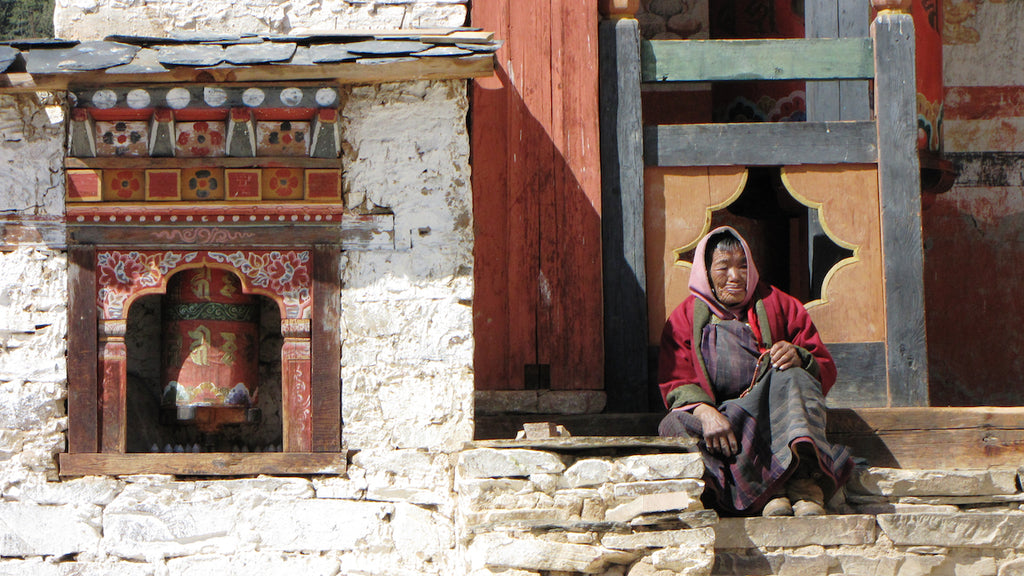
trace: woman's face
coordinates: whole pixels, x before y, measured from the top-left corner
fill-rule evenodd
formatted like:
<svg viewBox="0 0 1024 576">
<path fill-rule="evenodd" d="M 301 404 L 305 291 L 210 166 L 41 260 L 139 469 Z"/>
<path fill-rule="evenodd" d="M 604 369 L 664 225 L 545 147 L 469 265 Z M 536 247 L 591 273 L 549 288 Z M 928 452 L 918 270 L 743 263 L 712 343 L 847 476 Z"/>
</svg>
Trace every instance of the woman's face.
<svg viewBox="0 0 1024 576">
<path fill-rule="evenodd" d="M 741 304 L 745 300 L 747 289 L 747 260 L 742 248 L 727 250 L 716 248 L 713 253 L 710 274 L 711 281 L 715 295 L 720 302 L 727 306 L 733 306 Z"/>
</svg>

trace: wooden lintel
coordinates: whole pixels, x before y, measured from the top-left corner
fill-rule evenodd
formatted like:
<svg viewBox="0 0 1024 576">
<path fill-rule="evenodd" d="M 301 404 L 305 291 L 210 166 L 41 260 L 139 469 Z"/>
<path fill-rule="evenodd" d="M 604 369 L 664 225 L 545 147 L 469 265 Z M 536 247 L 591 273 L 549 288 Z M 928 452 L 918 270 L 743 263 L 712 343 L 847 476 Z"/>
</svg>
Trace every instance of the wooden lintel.
<svg viewBox="0 0 1024 576">
<path fill-rule="evenodd" d="M 100 157 L 86 158 L 66 157 L 64 163 L 66 169 L 91 169 L 95 170 L 112 169 L 168 169 L 205 168 L 214 165 L 220 168 L 266 168 L 281 167 L 326 169 L 341 168 L 341 160 L 337 158 L 283 157 L 219 157 L 214 159 L 203 157 L 190 158 L 174 157 Z"/>
<path fill-rule="evenodd" d="M 131 454 L 63 453 L 59 455 L 59 475 L 64 476 L 159 474 L 168 474 L 180 476 L 246 476 L 263 474 L 278 475 L 339 475 L 345 473 L 347 465 L 347 451 L 330 453 L 275 453 Z"/>
<path fill-rule="evenodd" d="M 144 74 L 109 74 L 104 71 L 72 72 L 61 74 L 0 74 L 0 92 L 25 92 L 65 90 L 70 86 L 181 83 L 282 82 L 315 80 L 332 81 L 344 84 L 373 84 L 402 81 L 464 79 L 491 76 L 494 68 L 494 54 L 475 54 L 470 56 L 403 59 L 395 57 L 394 62 L 367 63 L 351 62 L 310 66 L 288 65 L 272 65 L 245 67 L 213 68 L 178 67 L 164 72 Z"/>
<path fill-rule="evenodd" d="M 644 129 L 644 153 L 646 166 L 735 166 L 864 163 L 873 163 L 878 160 L 876 124 L 870 121 L 846 122 L 810 122 L 676 125 L 648 126 Z"/>
<path fill-rule="evenodd" d="M 67 232 L 69 245 L 131 246 L 140 249 L 159 249 L 171 246 L 202 246 L 271 247 L 316 244 L 339 245 L 341 250 L 394 250 L 394 216 L 389 214 L 376 215 L 345 215 L 340 224 L 316 224 L 255 226 L 233 225 L 201 226 L 180 226 L 68 225 Z"/>
<path fill-rule="evenodd" d="M 712 81 L 786 80 L 794 79 L 809 80 L 871 79 L 874 73 L 873 46 L 870 38 L 815 39 L 716 40 L 646 40 L 642 42 L 642 82 L 673 81 L 695 82 Z"/>
</svg>

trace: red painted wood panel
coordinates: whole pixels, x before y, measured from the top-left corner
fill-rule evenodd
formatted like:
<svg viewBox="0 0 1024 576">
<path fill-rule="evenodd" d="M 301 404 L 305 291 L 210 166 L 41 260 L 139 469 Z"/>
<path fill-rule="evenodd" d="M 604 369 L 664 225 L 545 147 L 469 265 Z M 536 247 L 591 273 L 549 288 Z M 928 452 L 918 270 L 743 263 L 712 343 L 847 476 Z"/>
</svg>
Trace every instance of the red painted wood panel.
<svg viewBox="0 0 1024 576">
<path fill-rule="evenodd" d="M 493 31 L 505 44 L 497 54 L 498 68 L 495 77 L 474 82 L 472 119 L 473 175 L 476 228 L 475 279 L 476 380 L 478 389 L 523 389 L 525 364 L 549 364 L 552 389 L 601 389 L 603 366 L 600 236 L 600 194 L 597 73 L 597 6 L 569 0 L 549 0 L 527 3 L 497 0 L 473 3 L 472 24 Z"/>
</svg>

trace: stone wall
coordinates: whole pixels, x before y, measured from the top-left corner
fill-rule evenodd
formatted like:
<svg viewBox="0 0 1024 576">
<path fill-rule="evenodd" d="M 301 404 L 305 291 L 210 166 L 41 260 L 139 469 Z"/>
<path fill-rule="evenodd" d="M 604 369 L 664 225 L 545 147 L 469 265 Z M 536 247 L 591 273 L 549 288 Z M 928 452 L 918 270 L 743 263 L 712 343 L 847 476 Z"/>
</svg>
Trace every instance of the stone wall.
<svg viewBox="0 0 1024 576">
<path fill-rule="evenodd" d="M 172 33 L 194 31 L 209 31 L 221 33 L 288 33 L 299 30 L 375 29 L 457 27 L 465 24 L 467 16 L 466 0 L 247 0 L 243 2 L 219 0 L 56 0 L 55 36 L 83 40 L 97 40 L 113 33 L 119 34 L 162 37 Z"/>
<path fill-rule="evenodd" d="M 712 569 L 715 515 L 701 506 L 703 463 L 699 453 L 650 453 L 646 450 L 622 450 L 610 455 L 589 455 L 585 445 L 574 445 L 569 451 L 479 448 L 460 453 L 455 488 L 459 508 L 458 521 L 459 544 L 464 548 L 465 573 L 481 576 L 500 574 L 511 576 L 539 576 L 543 574 L 602 574 L 606 576 L 707 575 Z M 592 445 L 601 454 L 609 451 Z"/>
<path fill-rule="evenodd" d="M 0 575 L 325 574 L 455 574 L 454 452 L 472 438 L 472 215 L 466 118 L 468 107 L 466 81 L 425 81 L 350 88 L 342 110 L 346 202 L 355 212 L 392 211 L 395 215 L 395 250 L 344 253 L 341 265 L 343 293 L 341 314 L 344 444 L 354 452 L 344 477 L 203 479 L 156 476 L 58 478 L 56 457 L 66 446 L 67 259 L 62 227 L 64 119 L 61 95 L 0 95 L 0 507 Z M 391 5 L 352 4 L 351 10 L 416 13 L 428 3 L 403 3 Z M 465 11 L 464 4 L 441 4 L 437 14 Z"/>
</svg>

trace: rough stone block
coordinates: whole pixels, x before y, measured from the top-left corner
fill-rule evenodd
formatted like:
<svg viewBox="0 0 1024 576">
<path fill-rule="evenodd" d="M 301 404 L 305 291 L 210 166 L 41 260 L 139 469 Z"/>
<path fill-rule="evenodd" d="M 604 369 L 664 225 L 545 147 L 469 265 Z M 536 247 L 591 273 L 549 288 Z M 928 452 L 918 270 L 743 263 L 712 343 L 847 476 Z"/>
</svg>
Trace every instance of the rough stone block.
<svg viewBox="0 0 1024 576">
<path fill-rule="evenodd" d="M 543 508 L 539 509 L 493 510 L 466 514 L 467 526 L 528 526 L 552 523 L 567 522 L 573 515 L 570 511 L 556 508 Z"/>
<path fill-rule="evenodd" d="M 46 562 L 38 558 L 34 558 L 26 560 L 21 559 L 5 558 L 0 563 L 0 576 L 65 576 L 69 573 L 64 571 L 65 567 L 57 564 Z"/>
<path fill-rule="evenodd" d="M 642 495 L 675 492 L 685 492 L 698 499 L 702 494 L 704 489 L 704 481 L 692 479 L 643 482 L 632 482 L 613 485 L 612 498 L 618 500 L 637 497 Z"/>
<path fill-rule="evenodd" d="M 78 506 L 89 505 L 104 506 L 110 503 L 124 487 L 124 483 L 116 479 L 108 477 L 91 476 L 59 482 L 28 481 L 19 483 L 6 490 L 6 496 L 23 502 L 29 502 L 44 505 L 71 505 Z"/>
<path fill-rule="evenodd" d="M 43 506 L 25 503 L 5 502 L 0 504 L 0 556 L 7 557 L 44 556 L 60 556 L 95 551 L 100 543 L 100 533 L 99 528 L 100 508 L 95 506 Z"/>
<path fill-rule="evenodd" d="M 459 469 L 462 476 L 468 478 L 528 477 L 532 474 L 561 472 L 565 470 L 565 464 L 555 455 L 551 453 L 524 449 L 511 449 L 503 450 L 486 448 L 463 451 L 459 458 Z"/>
<path fill-rule="evenodd" d="M 682 576 L 710 576 L 714 563 L 714 552 L 706 547 L 676 547 L 658 550 L 651 554 L 650 559 L 654 568 L 658 570 L 667 570 Z"/>
<path fill-rule="evenodd" d="M 556 543 L 539 540 L 515 539 L 505 535 L 487 534 L 476 537 L 470 546 L 469 553 L 474 568 L 492 567 L 534 570 L 580 572 L 590 574 L 599 573 L 610 564 L 628 564 L 636 558 L 635 554 L 592 546 Z"/>
<path fill-rule="evenodd" d="M 703 508 L 701 503 L 686 492 L 669 493 L 642 495 L 631 501 L 608 510 L 605 516 L 605 520 L 624 522 L 628 521 L 642 514 L 670 511 L 681 511 L 686 512 L 698 510 Z"/>
<path fill-rule="evenodd" d="M 355 502 L 343 500 L 304 500 L 297 502 L 276 502 L 253 510 L 243 516 L 244 527 L 253 533 L 261 549 L 291 552 L 344 550 L 354 550 L 368 542 L 378 542 L 384 545 L 390 545 L 385 535 L 396 508 L 391 503 L 367 502 Z"/>
<path fill-rule="evenodd" d="M 1024 548 L 1024 513 L 983 513 L 979 512 L 959 514 L 887 514 L 877 516 L 877 522 L 883 533 L 899 546 L 931 545 L 955 548 Z"/>
<path fill-rule="evenodd" d="M 641 532 L 635 532 L 631 534 L 607 534 L 602 537 L 601 544 L 607 548 L 623 550 L 633 550 L 680 547 L 696 547 L 713 546 L 715 541 L 714 529 L 710 527 L 706 528 Z"/>
<path fill-rule="evenodd" d="M 564 473 L 564 477 L 567 484 L 571 487 L 575 488 L 601 485 L 610 481 L 613 469 L 612 464 L 606 460 L 594 459 L 584 459 L 578 461 L 568 468 Z"/>
<path fill-rule="evenodd" d="M 716 538 L 715 549 L 723 549 L 769 547 L 798 547 L 812 545 L 832 546 L 841 545 L 860 545 L 873 544 L 876 538 L 875 517 L 864 515 L 845 515 L 841 516 L 797 517 L 764 518 L 760 517 L 742 518 L 722 518 L 715 528 Z"/>
<path fill-rule="evenodd" d="M 703 476 L 704 466 L 700 453 L 661 454 L 632 456 L 620 459 L 615 462 L 615 470 L 614 477 L 616 481 L 624 482 L 666 480 L 685 478 L 699 479 Z"/>
<path fill-rule="evenodd" d="M 887 496 L 974 496 L 1008 494 L 1015 494 L 1017 490 L 1017 470 L 1009 468 L 999 468 L 972 470 L 923 470 L 880 468 L 866 468 L 858 471 L 847 485 L 850 491 L 865 494 L 875 494 Z"/>
<path fill-rule="evenodd" d="M 333 558 L 310 554 L 279 554 L 256 552 L 250 552 L 231 556 L 209 555 L 200 555 L 168 560 L 167 571 L 176 576 L 206 576 L 217 574 L 234 576 L 236 574 L 258 574 L 262 576 L 290 576 L 300 574 L 304 576 L 332 576 L 338 573 L 339 561 Z"/>
</svg>

